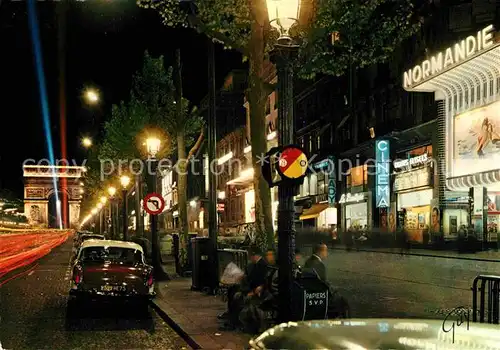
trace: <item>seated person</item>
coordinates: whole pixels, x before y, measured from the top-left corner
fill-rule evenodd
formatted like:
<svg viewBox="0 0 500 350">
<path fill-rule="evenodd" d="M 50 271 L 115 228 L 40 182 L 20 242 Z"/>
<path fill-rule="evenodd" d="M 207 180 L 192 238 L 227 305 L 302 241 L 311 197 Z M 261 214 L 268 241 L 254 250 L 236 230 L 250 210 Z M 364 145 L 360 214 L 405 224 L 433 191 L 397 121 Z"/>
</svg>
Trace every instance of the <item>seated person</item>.
<svg viewBox="0 0 500 350">
<path fill-rule="evenodd" d="M 327 279 L 326 267 L 324 263 L 328 256 L 328 247 L 324 244 L 320 244 L 315 246 L 313 255 L 307 260 L 304 266 L 304 276 L 313 273 L 322 281 L 327 284 L 329 290 L 328 317 L 333 318 L 344 317 L 348 311 L 347 301 L 340 295 L 338 291 L 333 288 Z"/>
<path fill-rule="evenodd" d="M 327 281 L 326 274 L 326 268 L 323 261 L 328 257 L 328 249 L 326 244 L 319 244 L 314 247 L 313 254 L 306 262 L 304 265 L 304 270 L 309 270 L 314 271 L 319 278 L 325 282 Z"/>
<path fill-rule="evenodd" d="M 250 263 L 247 267 L 243 279 L 239 285 L 234 287 L 230 294 L 228 290 L 228 314 L 231 328 L 239 325 L 239 314 L 243 308 L 245 297 L 254 297 L 252 296 L 260 297 L 266 283 L 267 271 L 267 262 L 263 259 L 261 251 L 257 248 L 251 247 L 249 251 L 250 259 Z"/>
</svg>

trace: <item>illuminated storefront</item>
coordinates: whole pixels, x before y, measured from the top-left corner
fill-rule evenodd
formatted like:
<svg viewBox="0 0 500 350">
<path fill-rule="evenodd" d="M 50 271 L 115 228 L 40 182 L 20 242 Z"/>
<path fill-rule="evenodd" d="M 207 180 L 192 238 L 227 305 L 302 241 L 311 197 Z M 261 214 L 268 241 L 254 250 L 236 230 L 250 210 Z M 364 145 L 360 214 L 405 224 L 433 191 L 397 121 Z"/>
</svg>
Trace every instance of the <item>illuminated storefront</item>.
<svg viewBox="0 0 500 350">
<path fill-rule="evenodd" d="M 434 197 L 433 180 L 434 169 L 433 164 L 432 144 L 416 148 L 397 155 L 396 159 L 393 163 L 394 173 L 394 179 L 393 190 L 395 194 L 396 201 L 391 209 L 395 207 L 398 213 L 401 213 L 397 217 L 391 216 L 388 221 L 391 226 L 395 222 L 394 219 L 399 218 L 398 226 L 404 226 L 411 242 L 428 243 L 430 226 L 432 217 L 431 214 L 432 209 L 431 205 Z M 395 212 L 392 209 L 390 215 Z M 392 233 L 394 228 L 390 227 Z"/>
<path fill-rule="evenodd" d="M 417 91 L 434 92 L 438 107 L 438 141 L 434 151 L 438 169 L 438 190 L 433 199 L 431 230 L 435 234 L 443 235 L 445 240 L 455 238 L 460 225 L 483 226 L 475 224 L 474 220 L 483 220 L 483 216 L 477 216 L 471 208 L 472 199 L 468 193 L 472 187 L 477 194 L 485 187 L 488 195 L 484 199 L 492 205 L 484 219 L 493 222 L 484 226 L 493 229 L 498 217 L 496 203 L 497 194 L 500 190 L 500 44 L 495 38 L 494 27 L 490 25 L 468 36 L 442 52 L 437 53 L 405 72 L 403 79 L 404 88 L 408 91 Z M 489 235 L 485 240 L 496 240 L 496 235 Z M 477 232 L 479 237 L 485 237 L 482 232 Z"/>
<path fill-rule="evenodd" d="M 342 222 L 341 227 L 344 232 L 350 229 L 357 230 L 370 229 L 372 222 L 372 193 L 368 189 L 368 168 L 366 164 L 351 168 L 347 173 L 346 180 L 346 192 L 341 194 L 339 202 L 341 208 Z"/>
</svg>

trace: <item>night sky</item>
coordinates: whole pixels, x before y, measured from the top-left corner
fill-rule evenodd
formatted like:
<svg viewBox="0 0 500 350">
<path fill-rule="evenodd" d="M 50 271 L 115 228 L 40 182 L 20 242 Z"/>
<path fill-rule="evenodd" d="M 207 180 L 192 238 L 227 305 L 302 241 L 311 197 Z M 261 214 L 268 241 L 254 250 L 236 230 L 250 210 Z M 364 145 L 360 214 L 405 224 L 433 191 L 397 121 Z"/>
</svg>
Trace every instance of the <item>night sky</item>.
<svg viewBox="0 0 500 350">
<path fill-rule="evenodd" d="M 61 2 L 38 1 L 37 7 L 50 108 L 52 131 L 56 158 L 61 158 L 59 76 L 64 73 L 59 56 L 66 57 L 65 82 L 68 158 L 81 164 L 86 152 L 80 145 L 81 136 L 88 135 L 96 137 L 102 132 L 102 124 L 110 115 L 111 105 L 127 98 L 133 73 L 141 68 L 143 54 L 146 49 L 154 56 L 165 55 L 167 65 L 171 62 L 175 49 L 180 47 L 183 60 L 184 95 L 196 104 L 207 94 L 207 38 L 190 30 L 165 28 L 156 12 L 137 7 L 134 0 L 91 0 L 83 2 L 71 0 L 65 11 Z M 0 115 L 1 119 L 0 154 L 0 188 L 13 190 L 22 198 L 22 175 L 21 166 L 24 160 L 30 158 L 38 159 L 47 158 L 47 152 L 34 59 L 28 21 L 26 2 L 0 0 Z M 231 69 L 243 67 L 240 55 L 217 46 L 216 63 L 217 86 L 221 85 L 224 77 Z M 82 93 L 86 87 L 97 87 L 101 93 L 102 101 L 99 106 L 90 108 L 83 102 Z M 64 28 L 65 40 L 61 40 L 60 28 Z M 66 24 L 60 25 L 66 17 Z M 59 11 L 66 16 L 58 16 Z"/>
</svg>

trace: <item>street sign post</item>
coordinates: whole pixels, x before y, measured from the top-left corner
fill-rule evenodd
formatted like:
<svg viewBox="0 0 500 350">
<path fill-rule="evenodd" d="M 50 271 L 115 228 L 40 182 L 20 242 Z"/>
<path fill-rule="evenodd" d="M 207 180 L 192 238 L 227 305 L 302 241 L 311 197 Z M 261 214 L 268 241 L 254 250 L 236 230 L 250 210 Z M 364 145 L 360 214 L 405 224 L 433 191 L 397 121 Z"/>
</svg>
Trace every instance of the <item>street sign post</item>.
<svg viewBox="0 0 500 350">
<path fill-rule="evenodd" d="M 277 147 L 273 148 L 266 153 L 265 161 L 261 164 L 262 170 L 262 175 L 271 187 L 282 185 L 301 185 L 308 170 L 308 160 L 304 151 L 297 146 L 291 145 L 283 147 Z"/>
<path fill-rule="evenodd" d="M 147 195 L 146 195 L 143 201 L 143 207 L 145 211 L 151 215 L 156 215 L 160 214 L 163 210 L 165 206 L 165 202 L 163 198 L 160 194 L 156 193 L 151 193 Z"/>
<path fill-rule="evenodd" d="M 304 152 L 300 149 L 293 146 L 284 148 L 279 156 L 278 169 L 277 169 L 281 176 L 287 179 L 293 180 L 301 178 L 304 176 L 308 168 L 308 162 L 307 157 Z"/>
</svg>

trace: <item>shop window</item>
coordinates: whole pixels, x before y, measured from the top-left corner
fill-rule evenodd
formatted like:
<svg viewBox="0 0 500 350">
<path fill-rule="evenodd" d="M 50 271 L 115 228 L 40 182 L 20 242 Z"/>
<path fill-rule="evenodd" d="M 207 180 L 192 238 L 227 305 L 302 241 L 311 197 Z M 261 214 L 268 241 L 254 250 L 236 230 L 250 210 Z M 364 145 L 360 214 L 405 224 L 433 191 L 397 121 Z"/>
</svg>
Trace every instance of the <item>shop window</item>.
<svg viewBox="0 0 500 350">
<path fill-rule="evenodd" d="M 317 194 L 318 184 L 317 174 L 311 174 L 310 179 L 310 195 L 315 195 Z"/>
<path fill-rule="evenodd" d="M 368 181 L 368 173 L 367 164 L 352 168 L 348 171 L 347 178 L 347 186 L 348 188 L 352 187 L 363 186 L 367 185 Z"/>
<path fill-rule="evenodd" d="M 318 189 L 318 194 L 320 195 L 326 193 L 326 187 L 327 181 L 324 173 L 323 172 L 319 172 L 317 175 Z"/>
</svg>

